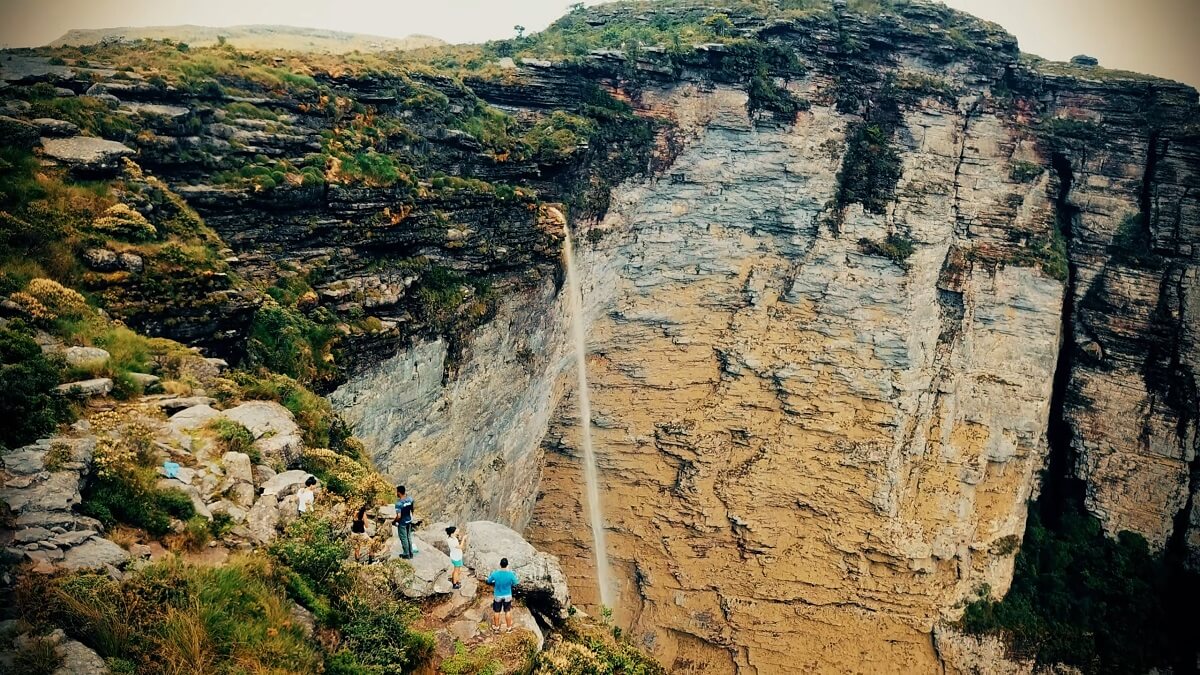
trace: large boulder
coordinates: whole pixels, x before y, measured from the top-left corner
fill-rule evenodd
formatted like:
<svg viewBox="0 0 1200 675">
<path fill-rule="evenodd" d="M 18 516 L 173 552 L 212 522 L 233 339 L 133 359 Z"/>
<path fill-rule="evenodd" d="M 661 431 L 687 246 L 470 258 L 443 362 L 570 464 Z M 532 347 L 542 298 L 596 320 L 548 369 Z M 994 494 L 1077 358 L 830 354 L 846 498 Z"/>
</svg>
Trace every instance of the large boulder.
<svg viewBox="0 0 1200 675">
<path fill-rule="evenodd" d="M 235 525 L 244 522 L 248 514 L 247 510 L 229 500 L 221 500 L 209 506 L 210 512 L 214 515 L 221 513 L 227 514 Z"/>
<path fill-rule="evenodd" d="M 256 439 L 260 438 L 269 433 L 273 436 L 298 435 L 299 429 L 291 412 L 286 408 L 274 401 L 251 401 L 226 410 L 223 414 L 226 418 L 239 423 L 246 427 Z"/>
<path fill-rule="evenodd" d="M 280 521 L 280 509 L 278 499 L 273 495 L 263 494 L 254 504 L 247 514 L 245 525 L 253 539 L 260 544 L 268 544 L 276 537 L 278 525 Z"/>
<path fill-rule="evenodd" d="M 478 579 L 485 581 L 492 571 L 498 568 L 501 558 L 509 559 L 509 568 L 518 575 L 519 583 L 515 590 L 517 594 L 525 597 L 527 603 L 536 609 L 543 610 L 555 617 L 565 619 L 571 603 L 566 578 L 556 557 L 547 553 L 539 552 L 518 533 L 504 525 L 489 521 L 471 521 L 464 526 L 468 541 L 464 554 L 464 564 L 473 570 Z"/>
<path fill-rule="evenodd" d="M 107 363 L 111 358 L 109 352 L 101 348 L 80 346 L 72 346 L 64 350 L 64 356 L 67 363 L 72 366 L 82 366 L 94 364 L 102 365 Z"/>
<path fill-rule="evenodd" d="M 62 658 L 61 666 L 52 675 L 107 675 L 111 672 L 104 659 L 91 649 L 76 640 L 65 640 L 58 646 L 57 651 Z"/>
<path fill-rule="evenodd" d="M 262 484 L 262 496 L 270 496 L 283 497 L 297 492 L 311 474 L 302 470 L 290 470 L 272 476 Z"/>
<path fill-rule="evenodd" d="M 120 268 L 120 261 L 116 252 L 103 248 L 92 248 L 86 250 L 83 255 L 84 262 L 90 269 L 103 272 L 110 272 L 115 271 Z"/>
<path fill-rule="evenodd" d="M 225 474 L 229 480 L 240 482 L 253 483 L 253 473 L 252 464 L 249 456 L 244 453 L 231 451 L 224 453 L 221 459 L 222 464 L 225 470 Z"/>
<path fill-rule="evenodd" d="M 397 574 L 403 593 L 410 598 L 422 598 L 449 593 L 453 589 L 448 579 L 451 565 L 449 557 L 425 541 L 414 535 L 413 546 L 417 551 L 413 558 L 406 561 L 410 564 L 397 567 Z M 397 557 L 401 551 L 398 539 L 393 539 L 392 557 Z"/>
<path fill-rule="evenodd" d="M 109 565 L 117 566 L 129 560 L 130 554 L 114 542 L 103 538 L 92 538 L 68 550 L 59 565 L 69 569 L 94 568 L 101 568 Z"/>
<path fill-rule="evenodd" d="M 284 435 L 275 435 L 263 437 L 256 440 L 253 445 L 261 454 L 265 458 L 276 461 L 285 466 L 294 463 L 300 456 L 303 450 L 303 442 L 299 434 L 288 434 Z"/>
</svg>

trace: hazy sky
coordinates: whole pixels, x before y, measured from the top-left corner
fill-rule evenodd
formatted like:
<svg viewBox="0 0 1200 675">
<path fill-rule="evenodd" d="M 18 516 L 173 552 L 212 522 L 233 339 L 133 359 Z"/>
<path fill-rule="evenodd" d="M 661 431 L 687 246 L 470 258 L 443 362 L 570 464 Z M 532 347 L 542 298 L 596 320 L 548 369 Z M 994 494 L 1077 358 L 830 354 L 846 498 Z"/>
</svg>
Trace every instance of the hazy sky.
<svg viewBox="0 0 1200 675">
<path fill-rule="evenodd" d="M 28 46 L 45 44 L 72 28 L 193 24 L 214 26 L 263 23 L 313 27 L 397 37 L 420 32 L 454 42 L 472 42 L 510 36 L 515 23 L 537 31 L 564 12 L 570 0 L 0 0 L 0 46 Z M 1001 24 L 1018 38 L 1022 50 L 1062 61 L 1079 52 L 1097 56 L 1105 66 L 1149 73 L 1200 85 L 1200 0 L 947 0 L 947 4 Z"/>
</svg>

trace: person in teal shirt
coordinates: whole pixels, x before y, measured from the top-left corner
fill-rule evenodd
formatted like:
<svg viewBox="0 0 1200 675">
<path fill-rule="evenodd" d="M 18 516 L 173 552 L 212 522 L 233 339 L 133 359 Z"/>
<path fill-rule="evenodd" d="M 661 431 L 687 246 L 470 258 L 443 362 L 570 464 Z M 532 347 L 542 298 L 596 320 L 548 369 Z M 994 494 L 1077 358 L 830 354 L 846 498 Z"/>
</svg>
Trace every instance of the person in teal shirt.
<svg viewBox="0 0 1200 675">
<path fill-rule="evenodd" d="M 507 558 L 501 558 L 500 563 L 500 568 L 492 572 L 487 579 L 487 583 L 492 584 L 494 588 L 492 627 L 494 633 L 499 633 L 501 628 L 501 618 L 503 615 L 507 627 L 506 632 L 511 633 L 513 629 L 512 607 L 514 586 L 520 582 L 515 573 L 508 569 L 509 562 Z"/>
</svg>

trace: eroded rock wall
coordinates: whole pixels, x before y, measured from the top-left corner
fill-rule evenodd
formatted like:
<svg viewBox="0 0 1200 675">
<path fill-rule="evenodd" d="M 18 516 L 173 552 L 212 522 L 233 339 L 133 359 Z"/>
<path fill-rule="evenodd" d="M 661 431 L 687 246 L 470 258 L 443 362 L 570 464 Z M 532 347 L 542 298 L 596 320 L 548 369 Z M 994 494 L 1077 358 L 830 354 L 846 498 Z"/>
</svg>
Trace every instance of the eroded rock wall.
<svg viewBox="0 0 1200 675">
<path fill-rule="evenodd" d="M 458 522 L 485 517 L 522 530 L 531 515 L 540 479 L 542 460 L 539 445 L 562 389 L 559 379 L 566 362 L 566 319 L 555 278 L 547 277 L 541 284 L 505 297 L 494 319 L 474 333 L 454 380 L 443 380 L 448 353 L 445 341 L 419 342 L 355 376 L 330 394 L 330 399 L 360 438 L 377 451 L 373 458 L 379 470 L 397 483 L 404 483 L 417 502 L 422 518 Z"/>
<path fill-rule="evenodd" d="M 989 236 L 968 223 L 1005 218 L 1037 230 L 1052 216 L 1045 180 L 1019 184 L 1008 179 L 1007 159 L 1021 144 L 1001 116 L 936 107 L 909 114 L 898 203 L 884 216 L 850 209 L 836 234 L 821 222 L 834 190 L 847 118 L 816 106 L 790 127 L 756 128 L 746 114 L 745 95 L 731 88 L 702 93 L 687 86 L 662 92 L 658 105 L 695 124 L 699 136 L 677 160 L 669 178 L 625 188 L 604 224 L 610 233 L 586 255 L 608 260 L 595 269 L 615 268 L 615 284 L 602 275 L 583 292 L 608 297 L 592 320 L 590 368 L 610 548 L 621 576 L 617 617 L 673 667 L 779 672 L 791 669 L 922 670 L 936 666 L 928 631 L 941 612 L 984 582 L 1003 592 L 1011 575 L 1012 555 L 1046 450 L 1045 429 L 1061 324 L 1062 283 L 1030 268 L 975 266 L 959 249 Z M 529 535 L 566 559 L 577 600 L 595 602 L 594 582 L 577 493 L 578 463 L 570 450 L 549 454 L 540 502 Z M 903 264 L 861 252 L 859 238 L 881 239 L 895 229 L 914 239 L 917 251 Z M 564 419 L 550 433 L 573 449 L 575 429 Z"/>
</svg>

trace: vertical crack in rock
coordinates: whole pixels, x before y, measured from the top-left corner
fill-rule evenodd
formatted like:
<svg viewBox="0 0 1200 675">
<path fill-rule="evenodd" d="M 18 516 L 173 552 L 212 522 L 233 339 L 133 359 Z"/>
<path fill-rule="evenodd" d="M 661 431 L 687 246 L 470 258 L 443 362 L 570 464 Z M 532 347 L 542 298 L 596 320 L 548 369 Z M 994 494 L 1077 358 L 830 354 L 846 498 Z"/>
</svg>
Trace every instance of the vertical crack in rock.
<svg viewBox="0 0 1200 675">
<path fill-rule="evenodd" d="M 1074 173 L 1069 159 L 1060 153 L 1053 153 L 1051 163 L 1058 185 L 1055 207 L 1055 223 L 1066 242 L 1068 275 L 1065 284 L 1062 306 L 1062 324 L 1060 348 L 1054 376 L 1047 432 L 1049 451 L 1044 477 L 1042 495 L 1039 503 L 1043 516 L 1048 522 L 1057 523 L 1064 505 L 1071 501 L 1082 503 L 1084 492 L 1083 482 L 1075 475 L 1076 453 L 1073 444 L 1073 431 L 1065 413 L 1065 408 L 1070 394 L 1073 357 L 1075 347 L 1075 318 L 1076 268 L 1071 256 L 1074 219 L 1079 217 L 1079 209 L 1069 201 L 1074 179 Z"/>
</svg>

